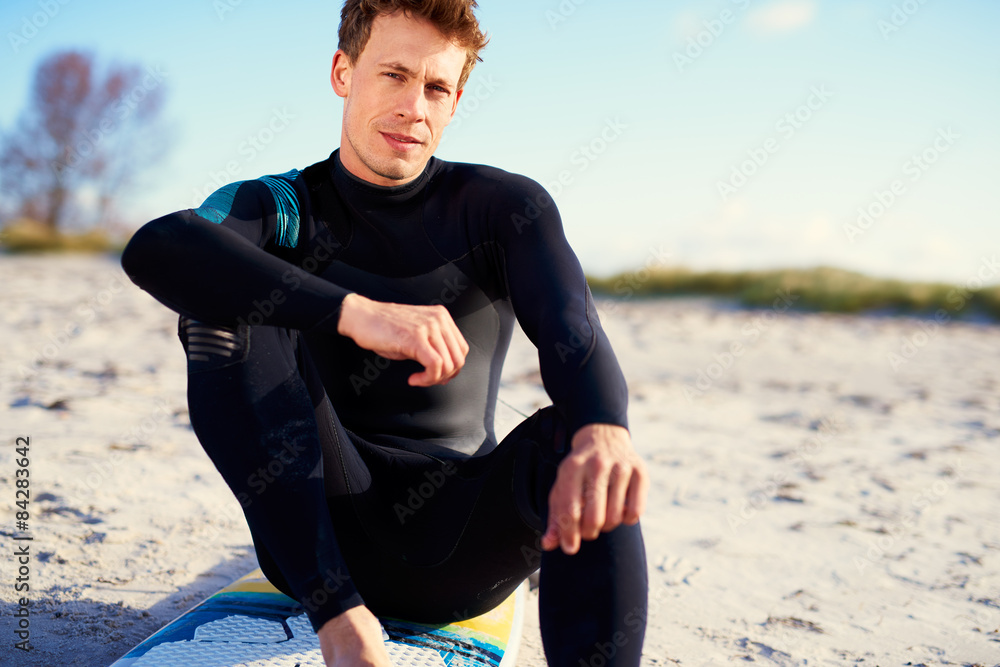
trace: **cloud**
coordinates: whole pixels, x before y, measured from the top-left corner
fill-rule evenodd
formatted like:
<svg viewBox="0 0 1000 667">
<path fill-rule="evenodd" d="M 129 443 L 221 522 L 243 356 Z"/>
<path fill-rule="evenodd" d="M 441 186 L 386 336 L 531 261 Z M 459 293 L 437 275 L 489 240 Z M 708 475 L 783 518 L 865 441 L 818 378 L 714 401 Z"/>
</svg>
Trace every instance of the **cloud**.
<svg viewBox="0 0 1000 667">
<path fill-rule="evenodd" d="M 808 25 L 813 21 L 817 12 L 817 2 L 813 0 L 776 0 L 760 8 L 752 11 L 748 15 L 748 25 L 755 33 L 765 35 L 792 32 Z"/>
</svg>

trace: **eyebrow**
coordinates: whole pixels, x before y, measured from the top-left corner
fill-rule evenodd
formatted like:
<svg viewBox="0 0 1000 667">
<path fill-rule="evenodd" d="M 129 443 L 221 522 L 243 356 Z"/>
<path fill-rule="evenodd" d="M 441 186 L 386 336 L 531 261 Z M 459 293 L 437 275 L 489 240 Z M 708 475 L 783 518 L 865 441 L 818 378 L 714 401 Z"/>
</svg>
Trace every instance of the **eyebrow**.
<svg viewBox="0 0 1000 667">
<path fill-rule="evenodd" d="M 417 74 L 412 70 L 398 61 L 389 61 L 378 64 L 378 67 L 394 70 L 413 78 L 417 78 Z M 457 84 L 442 78 L 428 80 L 428 84 L 439 85 L 446 87 L 450 90 L 454 89 Z"/>
</svg>

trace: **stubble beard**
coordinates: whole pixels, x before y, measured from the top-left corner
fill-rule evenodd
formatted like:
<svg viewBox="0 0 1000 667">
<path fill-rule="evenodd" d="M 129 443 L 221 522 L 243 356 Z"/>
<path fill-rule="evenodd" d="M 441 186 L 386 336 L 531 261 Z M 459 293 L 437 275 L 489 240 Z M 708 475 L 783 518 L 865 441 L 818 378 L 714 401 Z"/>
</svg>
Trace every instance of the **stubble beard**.
<svg viewBox="0 0 1000 667">
<path fill-rule="evenodd" d="M 396 160 L 392 158 L 386 158 L 376 155 L 374 151 L 368 151 L 365 146 L 356 142 L 352 132 L 349 127 L 345 135 L 354 153 L 366 168 L 380 177 L 395 181 L 402 181 L 416 177 L 422 170 L 427 162 L 416 165 L 411 164 L 403 160 Z M 378 142 L 382 137 L 376 132 Z"/>
</svg>

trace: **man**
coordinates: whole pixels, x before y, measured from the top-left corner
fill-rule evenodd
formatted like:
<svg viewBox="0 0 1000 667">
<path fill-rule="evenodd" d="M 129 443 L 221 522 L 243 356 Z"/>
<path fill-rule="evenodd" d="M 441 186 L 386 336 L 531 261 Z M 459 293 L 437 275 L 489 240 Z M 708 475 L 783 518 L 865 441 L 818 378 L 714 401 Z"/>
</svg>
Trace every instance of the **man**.
<svg viewBox="0 0 1000 667">
<path fill-rule="evenodd" d="M 179 334 L 188 356 L 190 418 L 199 440 L 243 506 L 261 566 L 271 582 L 304 604 L 328 665 L 389 665 L 375 613 L 430 622 L 446 622 L 477 615 L 495 606 L 540 565 L 540 621 L 546 656 L 552 665 L 638 664 L 647 614 L 645 556 L 638 524 L 648 485 L 647 472 L 628 439 L 625 381 L 600 325 L 579 264 L 568 245 L 553 201 L 530 179 L 480 165 L 448 163 L 432 157 L 485 40 L 473 14 L 474 0 L 346 0 L 331 75 L 334 92 L 345 99 L 341 148 L 308 169 L 225 186 L 199 207 L 154 220 L 134 234 L 121 263 L 135 282 L 181 315 Z M 538 348 L 543 382 L 555 404 L 535 413 L 497 444 L 492 422 L 500 373 L 515 317 Z"/>
</svg>

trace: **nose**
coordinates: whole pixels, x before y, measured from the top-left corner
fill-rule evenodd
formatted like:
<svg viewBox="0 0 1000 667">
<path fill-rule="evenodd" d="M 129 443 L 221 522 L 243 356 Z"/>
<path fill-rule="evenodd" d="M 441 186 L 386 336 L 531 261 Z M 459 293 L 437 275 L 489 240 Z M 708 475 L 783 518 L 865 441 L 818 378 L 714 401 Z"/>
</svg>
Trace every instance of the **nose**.
<svg viewBox="0 0 1000 667">
<path fill-rule="evenodd" d="M 427 108 L 427 102 L 422 83 L 412 82 L 402 88 L 396 102 L 396 113 L 400 118 L 412 123 L 422 122 L 425 120 Z"/>
</svg>

